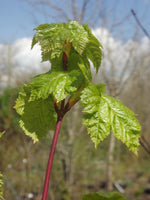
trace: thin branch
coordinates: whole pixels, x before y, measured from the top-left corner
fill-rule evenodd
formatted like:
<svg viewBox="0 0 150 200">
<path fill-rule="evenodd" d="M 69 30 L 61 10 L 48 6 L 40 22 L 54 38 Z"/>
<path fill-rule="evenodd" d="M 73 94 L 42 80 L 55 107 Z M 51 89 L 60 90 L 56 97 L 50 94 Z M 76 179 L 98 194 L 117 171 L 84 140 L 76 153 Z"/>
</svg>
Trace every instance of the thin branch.
<svg viewBox="0 0 150 200">
<path fill-rule="evenodd" d="M 130 67 L 130 65 L 129 64 L 131 59 L 130 59 L 132 56 L 135 49 L 133 48 L 132 48 L 129 54 L 127 59 L 126 64 L 125 64 L 120 76 L 119 81 L 121 83 L 126 73 L 126 70 L 127 72 Z M 134 69 L 135 69 L 135 68 L 134 67 Z"/>
<path fill-rule="evenodd" d="M 0 112 L 0 119 L 1 117 L 4 122 L 9 124 L 9 119 L 5 117 L 1 111 Z"/>
<path fill-rule="evenodd" d="M 100 21 L 99 12 L 101 12 L 100 6 L 102 1 L 103 0 L 97 0 L 97 3 L 94 4 L 92 8 L 90 5 L 90 7 L 87 13 L 88 13 L 88 15 L 86 21 L 87 24 L 93 27 L 97 22 L 99 19 Z M 94 16 L 93 14 L 94 12 Z"/>
<path fill-rule="evenodd" d="M 110 80 L 108 76 L 107 77 L 106 72 L 103 68 L 101 71 L 101 72 L 105 82 L 109 88 L 110 85 Z"/>
<path fill-rule="evenodd" d="M 149 150 L 150 153 L 150 143 L 148 143 L 148 142 L 144 136 L 143 134 L 141 137 L 141 138 L 143 141 L 147 146 Z"/>
<path fill-rule="evenodd" d="M 141 137 L 140 139 L 140 143 L 141 145 L 148 154 L 150 155 L 150 148 L 148 147 L 147 146 L 143 140 L 142 139 Z"/>
<path fill-rule="evenodd" d="M 122 91 L 123 91 L 127 85 L 127 84 L 131 79 L 134 75 L 135 71 L 134 68 L 126 80 L 123 81 L 120 87 L 116 93 L 117 97 L 121 92 Z"/>
<path fill-rule="evenodd" d="M 124 25 L 122 24 L 129 20 L 130 16 L 130 14 L 126 15 L 123 19 L 119 19 L 121 20 L 116 22 L 116 20 L 114 24 L 112 24 L 112 28 L 115 28 L 121 25 Z"/>
<path fill-rule="evenodd" d="M 76 0 L 72 0 L 72 9 L 74 20 L 78 21 L 79 20 L 78 9 Z"/>
<path fill-rule="evenodd" d="M 123 81 L 122 82 L 121 84 L 120 82 L 120 87 L 119 87 L 117 92 L 116 93 L 118 96 L 121 92 L 122 91 L 126 88 L 129 81 L 133 78 L 134 78 L 135 74 L 140 70 L 142 65 L 143 65 L 144 60 L 145 60 L 143 56 L 143 60 L 136 69 L 135 71 L 135 67 L 133 68 L 129 76 Z M 136 66 L 137 66 L 136 62 L 135 65 Z"/>
<path fill-rule="evenodd" d="M 80 15 L 80 23 L 83 23 L 84 18 L 86 13 L 86 9 L 89 2 L 89 0 L 85 0 L 82 7 Z"/>
<path fill-rule="evenodd" d="M 36 1 L 36 4 L 43 5 L 49 6 L 48 7 L 53 9 L 57 12 L 58 12 L 60 16 L 64 18 L 64 19 L 68 21 L 69 19 L 68 15 L 66 13 L 61 7 L 51 3 L 50 1 L 44 1 L 38 0 L 40 1 Z"/>
<path fill-rule="evenodd" d="M 146 29 L 144 28 L 142 24 L 139 20 L 134 10 L 132 9 L 131 8 L 131 12 L 137 23 L 147 37 L 150 39 L 150 36 Z"/>
</svg>

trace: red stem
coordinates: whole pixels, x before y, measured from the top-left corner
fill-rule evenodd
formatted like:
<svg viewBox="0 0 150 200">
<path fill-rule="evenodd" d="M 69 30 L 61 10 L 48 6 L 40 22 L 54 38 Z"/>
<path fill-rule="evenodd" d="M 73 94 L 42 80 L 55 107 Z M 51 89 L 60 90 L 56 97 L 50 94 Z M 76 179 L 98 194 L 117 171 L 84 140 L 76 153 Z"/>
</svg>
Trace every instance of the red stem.
<svg viewBox="0 0 150 200">
<path fill-rule="evenodd" d="M 68 57 L 66 53 L 64 51 L 63 53 L 63 70 L 66 71 L 67 71 L 67 67 Z"/>
<path fill-rule="evenodd" d="M 45 177 L 45 181 L 44 185 L 43 192 L 42 200 L 46 200 L 47 199 L 47 195 L 48 191 L 49 183 L 51 172 L 53 161 L 55 150 L 56 146 L 59 133 L 62 121 L 62 117 L 58 117 L 58 120 L 57 121 L 55 130 L 52 143 L 51 149 L 48 162 L 47 167 L 47 169 Z"/>
</svg>

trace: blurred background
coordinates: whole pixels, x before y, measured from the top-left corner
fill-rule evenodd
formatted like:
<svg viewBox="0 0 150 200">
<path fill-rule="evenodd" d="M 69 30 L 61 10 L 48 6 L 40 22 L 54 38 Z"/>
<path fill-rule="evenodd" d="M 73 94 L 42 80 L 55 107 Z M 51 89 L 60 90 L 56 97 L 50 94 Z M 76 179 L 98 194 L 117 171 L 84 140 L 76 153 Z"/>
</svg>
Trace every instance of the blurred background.
<svg viewBox="0 0 150 200">
<path fill-rule="evenodd" d="M 47 137 L 40 142 L 33 144 L 32 140 L 24 134 L 18 125 L 19 117 L 13 108 L 19 91 L 23 84 L 29 82 L 36 74 L 46 72 L 50 67 L 49 62 L 41 63 L 40 48 L 37 44 L 31 51 L 31 43 L 34 33 L 33 29 L 41 23 L 66 22 L 69 20 L 76 20 L 83 24 L 88 24 L 97 38 L 99 39 L 103 46 L 103 61 L 98 75 L 93 74 L 93 83 L 101 82 L 106 84 L 106 92 L 111 95 L 120 99 L 127 106 L 134 111 L 142 127 L 138 158 L 134 155 L 118 140 L 114 138 L 112 134 L 106 139 L 95 149 L 85 128 L 82 124 L 82 109 L 79 103 L 65 116 L 60 133 L 53 165 L 50 187 L 48 195 L 48 199 L 55 200 L 72 200 L 81 199 L 83 194 L 91 192 L 113 191 L 117 191 L 121 193 L 129 199 L 144 200 L 150 199 L 150 131 L 149 127 L 150 119 L 150 0 L 60 0 L 1 0 L 0 3 L 0 70 L 0 132 L 6 131 L 0 142 L 0 169 L 3 174 L 4 184 L 4 196 L 6 200 L 22 200 L 26 199 L 41 200 L 46 167 L 53 135 L 52 130 L 48 133 Z"/>
</svg>

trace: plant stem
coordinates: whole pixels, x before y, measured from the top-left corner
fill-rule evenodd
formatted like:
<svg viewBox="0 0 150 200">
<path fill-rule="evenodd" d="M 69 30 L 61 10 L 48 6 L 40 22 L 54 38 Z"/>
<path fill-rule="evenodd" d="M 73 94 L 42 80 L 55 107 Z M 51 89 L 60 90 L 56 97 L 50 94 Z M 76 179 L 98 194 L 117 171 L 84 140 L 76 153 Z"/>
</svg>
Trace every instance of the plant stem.
<svg viewBox="0 0 150 200">
<path fill-rule="evenodd" d="M 48 191 L 49 183 L 51 172 L 53 161 L 55 150 L 56 146 L 59 133 L 62 121 L 62 117 L 59 117 L 58 115 L 58 117 L 55 130 L 54 134 L 51 148 L 48 162 L 47 167 L 47 169 L 45 177 L 45 181 L 43 191 L 42 200 L 46 200 L 47 199 L 47 195 Z"/>
</svg>

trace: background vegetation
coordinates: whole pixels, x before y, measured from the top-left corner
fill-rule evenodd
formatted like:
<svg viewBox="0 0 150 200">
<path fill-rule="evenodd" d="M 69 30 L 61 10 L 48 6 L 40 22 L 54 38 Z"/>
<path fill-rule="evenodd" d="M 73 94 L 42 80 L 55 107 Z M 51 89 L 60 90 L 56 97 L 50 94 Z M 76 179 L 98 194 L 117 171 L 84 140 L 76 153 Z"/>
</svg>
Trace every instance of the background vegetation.
<svg viewBox="0 0 150 200">
<path fill-rule="evenodd" d="M 150 73 L 150 55 L 149 40 L 136 22 L 130 19 L 134 16 L 129 12 L 125 13 L 124 17 L 118 19 L 116 1 L 113 9 L 108 8 L 102 9 L 101 5 L 103 1 L 94 1 L 94 5 L 90 10 L 91 1 L 86 0 L 82 1 L 82 6 L 78 1 L 72 0 L 70 10 L 65 9 L 61 10 L 61 5 L 52 3 L 52 1 L 28 1 L 29 5 L 34 7 L 35 12 L 34 19 L 36 18 L 36 12 L 39 12 L 39 8 L 46 5 L 46 12 L 40 14 L 48 18 L 51 10 L 55 11 L 54 21 L 64 20 L 62 21 L 68 21 L 67 15 L 81 23 L 86 23 L 95 28 L 95 23 L 101 25 L 102 29 L 95 29 L 95 34 L 101 41 L 104 47 L 103 61 L 100 72 L 94 79 L 95 84 L 99 79 L 107 85 L 107 93 L 120 99 L 130 108 L 136 113 L 142 127 L 141 138 L 141 144 L 138 157 L 136 157 L 131 153 L 127 149 L 121 142 L 115 140 L 112 135 L 106 139 L 95 149 L 93 144 L 90 139 L 85 128 L 81 123 L 82 116 L 81 107 L 78 103 L 65 117 L 58 142 L 54 161 L 48 199 L 55 200 L 70 200 L 81 199 L 82 195 L 89 192 L 112 190 L 121 192 L 126 197 L 130 199 L 143 200 L 150 199 L 150 137 L 149 132 L 150 112 L 150 93 L 150 85 L 149 81 Z M 49 132 L 47 138 L 36 144 L 33 144 L 32 140 L 24 134 L 18 125 L 19 117 L 13 108 L 22 81 L 27 81 L 36 74 L 31 65 L 27 65 L 25 71 L 21 71 L 16 73 L 15 69 L 19 67 L 18 63 L 13 61 L 16 54 L 13 50 L 11 44 L 5 44 L 6 53 L 4 57 L 1 47 L 0 49 L 1 53 L 0 62 L 1 71 L 0 76 L 1 83 L 0 88 L 0 132 L 7 130 L 0 142 L 0 169 L 3 175 L 4 185 L 4 196 L 6 200 L 10 200 L 14 199 L 18 200 L 29 199 L 40 200 L 42 191 L 49 150 L 54 132 Z M 135 32 L 132 37 L 132 41 L 126 41 L 125 33 L 126 28 L 125 23 L 130 23 Z M 45 71 L 46 64 L 40 65 L 41 71 Z M 111 31 L 113 38 L 107 33 L 106 28 Z M 118 38 L 124 42 L 115 42 L 114 38 Z M 112 17 L 116 20 L 114 24 L 110 19 Z M 95 18 L 91 17 L 95 12 Z M 142 33 L 145 37 L 142 41 Z M 142 12 L 146 14 L 146 10 Z M 142 20 L 146 18 L 139 18 Z"/>
</svg>

